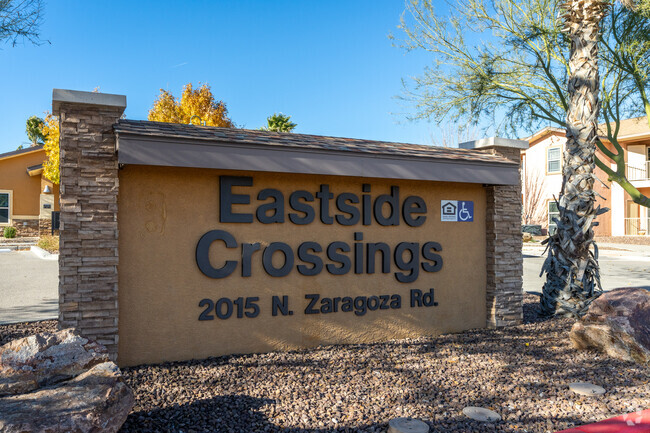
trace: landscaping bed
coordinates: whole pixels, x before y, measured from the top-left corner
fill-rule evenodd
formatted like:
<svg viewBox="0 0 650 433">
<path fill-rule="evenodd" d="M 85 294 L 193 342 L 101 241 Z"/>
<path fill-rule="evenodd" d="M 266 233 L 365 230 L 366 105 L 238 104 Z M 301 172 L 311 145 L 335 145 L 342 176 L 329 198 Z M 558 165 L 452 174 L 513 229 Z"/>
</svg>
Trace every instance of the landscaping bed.
<svg viewBox="0 0 650 433">
<path fill-rule="evenodd" d="M 542 320 L 536 316 L 537 298 L 527 294 L 525 306 L 525 324 L 497 330 L 475 330 L 457 334 L 384 343 L 320 347 L 312 350 L 220 357 L 201 361 L 179 362 L 122 369 L 126 380 L 135 391 L 137 403 L 120 432 L 347 432 L 386 432 L 389 419 L 402 416 L 419 418 L 428 423 L 432 432 L 543 432 L 559 430 L 650 407 L 650 375 L 647 368 L 636 364 L 614 360 L 595 352 L 574 350 L 567 338 L 572 321 L 567 319 Z M 55 320 L 25 324 L 0 326 L 0 342 L 56 327 Z M 461 412 L 465 406 L 479 406 L 493 409 L 504 418 L 499 423 L 480 423 L 468 420 Z M 608 390 L 604 396 L 586 397 L 568 391 L 568 382 L 589 381 Z"/>
<path fill-rule="evenodd" d="M 25 237 L 5 238 L 1 236 L 0 237 L 0 246 L 7 244 L 24 244 L 28 245 L 32 244 L 36 244 L 39 238 L 37 237 Z"/>
<path fill-rule="evenodd" d="M 59 236 L 43 235 L 39 239 L 36 245 L 51 254 L 59 254 Z"/>
</svg>

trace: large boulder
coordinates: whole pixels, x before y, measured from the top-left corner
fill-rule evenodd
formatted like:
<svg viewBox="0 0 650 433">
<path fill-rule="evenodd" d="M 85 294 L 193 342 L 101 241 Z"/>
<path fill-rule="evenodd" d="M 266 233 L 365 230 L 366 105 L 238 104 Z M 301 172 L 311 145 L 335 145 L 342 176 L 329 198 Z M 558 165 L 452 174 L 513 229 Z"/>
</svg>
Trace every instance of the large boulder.
<svg viewBox="0 0 650 433">
<path fill-rule="evenodd" d="M 586 315 L 574 324 L 570 333 L 570 338 L 577 349 L 595 348 L 619 359 L 641 363 L 650 363 L 650 291 L 638 288 L 624 288 L 606 292 L 592 303 Z"/>
<path fill-rule="evenodd" d="M 117 432 L 126 419 L 134 403 L 133 393 L 123 380 L 119 369 L 114 363 L 109 361 L 107 351 L 104 346 L 75 334 L 73 330 L 68 329 L 53 333 L 44 333 L 13 341 L 0 348 L 0 432 L 46 432 L 50 433 L 67 432 Z"/>
<path fill-rule="evenodd" d="M 104 346 L 84 338 L 74 333 L 73 329 L 67 329 L 54 333 L 43 333 L 12 341 L 0 348 L 0 396 L 27 392 L 45 386 L 57 383 L 75 377 L 95 365 L 109 361 L 107 350 Z"/>
</svg>

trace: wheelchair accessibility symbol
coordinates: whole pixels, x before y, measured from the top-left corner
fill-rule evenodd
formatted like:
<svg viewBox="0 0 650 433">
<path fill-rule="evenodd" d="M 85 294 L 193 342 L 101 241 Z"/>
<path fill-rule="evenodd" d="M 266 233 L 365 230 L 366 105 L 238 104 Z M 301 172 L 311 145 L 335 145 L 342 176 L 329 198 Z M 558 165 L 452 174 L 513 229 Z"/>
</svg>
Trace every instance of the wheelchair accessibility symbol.
<svg viewBox="0 0 650 433">
<path fill-rule="evenodd" d="M 473 222 L 474 210 L 473 201 L 441 200 L 441 221 L 466 222 Z"/>
</svg>

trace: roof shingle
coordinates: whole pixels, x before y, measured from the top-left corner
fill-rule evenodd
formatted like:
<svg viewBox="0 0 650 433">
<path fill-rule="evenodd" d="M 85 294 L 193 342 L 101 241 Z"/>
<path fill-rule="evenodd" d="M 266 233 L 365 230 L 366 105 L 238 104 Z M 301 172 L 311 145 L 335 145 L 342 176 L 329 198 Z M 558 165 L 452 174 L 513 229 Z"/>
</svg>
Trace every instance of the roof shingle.
<svg viewBox="0 0 650 433">
<path fill-rule="evenodd" d="M 183 138 L 210 141 L 284 147 L 374 154 L 468 161 L 510 164 L 515 164 L 503 157 L 474 150 L 390 142 L 290 133 L 282 133 L 266 131 L 229 128 L 210 127 L 158 122 L 121 119 L 114 127 L 117 134 L 129 134 L 147 136 Z"/>
<path fill-rule="evenodd" d="M 19 149 L 14 151 L 3 153 L 0 154 L 0 159 L 1 159 L 18 155 L 32 152 L 42 150 L 44 146 L 43 145 L 40 145 L 36 146 L 31 146 L 23 149 Z"/>
</svg>

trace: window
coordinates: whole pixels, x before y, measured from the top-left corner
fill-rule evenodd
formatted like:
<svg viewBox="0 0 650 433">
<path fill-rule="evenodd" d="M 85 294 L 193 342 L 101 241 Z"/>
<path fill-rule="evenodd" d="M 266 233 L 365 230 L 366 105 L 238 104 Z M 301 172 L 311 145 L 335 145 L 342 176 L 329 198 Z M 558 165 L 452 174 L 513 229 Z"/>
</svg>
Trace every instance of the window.
<svg viewBox="0 0 650 433">
<path fill-rule="evenodd" d="M 0 193 L 0 224 L 9 224 L 9 218 L 10 214 L 9 209 L 9 202 L 10 200 L 9 193 Z"/>
<path fill-rule="evenodd" d="M 557 202 L 553 201 L 548 201 L 548 226 L 549 236 L 555 233 L 557 229 L 557 225 L 554 221 L 554 218 L 559 218 L 559 210 Z"/>
<path fill-rule="evenodd" d="M 559 147 L 547 148 L 547 173 L 560 173 L 561 169 L 561 150 Z"/>
</svg>

